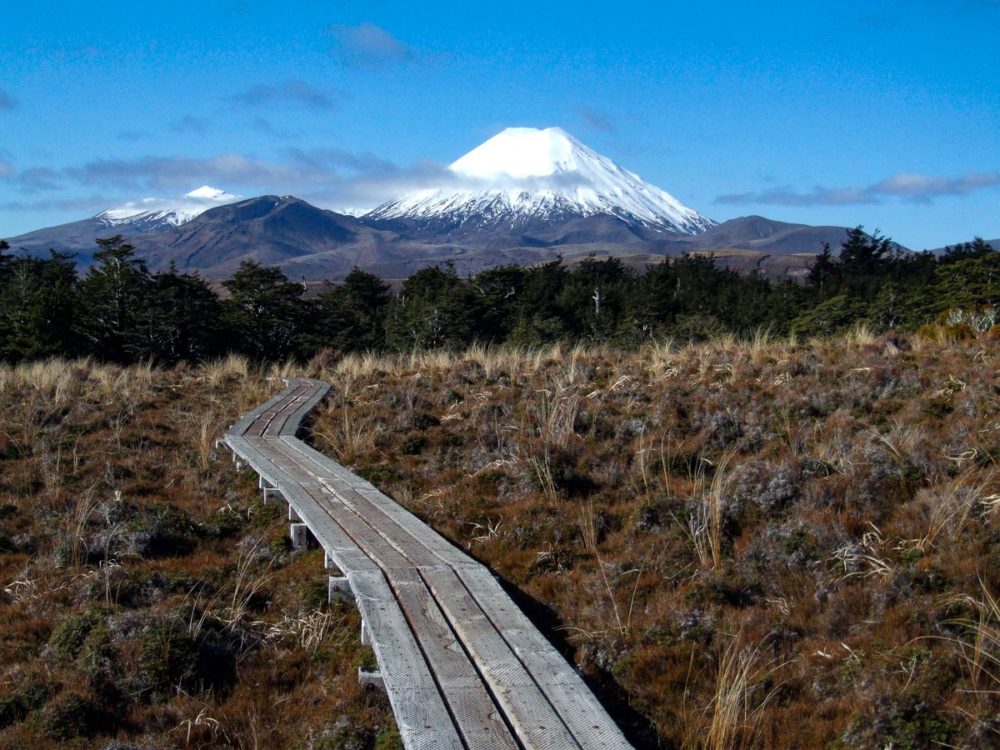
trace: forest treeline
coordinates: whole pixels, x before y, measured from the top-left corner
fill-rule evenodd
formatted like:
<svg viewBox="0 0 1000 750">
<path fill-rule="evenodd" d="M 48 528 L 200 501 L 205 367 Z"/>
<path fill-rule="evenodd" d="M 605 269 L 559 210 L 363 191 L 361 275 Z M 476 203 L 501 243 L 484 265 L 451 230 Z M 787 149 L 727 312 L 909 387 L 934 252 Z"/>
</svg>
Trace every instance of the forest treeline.
<svg viewBox="0 0 1000 750">
<path fill-rule="evenodd" d="M 934 324 L 956 335 L 969 335 L 996 325 L 1000 298 L 1000 254 L 980 238 L 949 248 L 942 254 L 900 252 L 888 238 L 867 234 L 859 227 L 848 231 L 839 252 L 824 247 L 804 280 L 770 280 L 758 273 L 743 275 L 718 267 L 709 256 L 671 257 L 639 274 L 614 258 L 589 258 L 570 268 L 559 260 L 531 267 L 503 266 L 463 279 L 451 266 L 424 268 L 405 280 L 396 295 L 380 278 L 355 268 L 344 281 L 307 297 L 304 285 L 288 280 L 280 269 L 245 261 L 224 285 L 226 294 L 219 297 L 201 277 L 171 269 L 152 273 L 121 236 L 99 240 L 94 265 L 79 276 L 72 256 L 51 250 L 49 258 L 15 257 L 0 240 L 0 360 L 16 361 L 56 356 L 85 356 L 122 363 L 149 360 L 165 364 L 201 360 L 237 351 L 257 360 L 304 359 L 324 349 L 342 352 L 463 348 L 474 342 L 534 346 L 558 341 L 604 343 L 631 348 L 651 339 L 699 340 L 727 332 L 746 337 L 763 328 L 776 335 L 831 335 L 863 323 L 878 332 Z"/>
</svg>

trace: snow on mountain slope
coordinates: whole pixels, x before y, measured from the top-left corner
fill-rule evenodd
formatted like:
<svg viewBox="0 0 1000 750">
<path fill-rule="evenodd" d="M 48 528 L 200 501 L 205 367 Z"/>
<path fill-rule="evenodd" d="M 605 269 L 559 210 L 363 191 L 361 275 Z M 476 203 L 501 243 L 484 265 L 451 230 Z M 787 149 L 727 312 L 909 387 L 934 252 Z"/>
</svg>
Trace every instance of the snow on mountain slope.
<svg viewBox="0 0 1000 750">
<path fill-rule="evenodd" d="M 240 197 L 209 186 L 203 186 L 186 194 L 179 199 L 145 198 L 138 202 L 129 202 L 120 207 L 106 210 L 94 217 L 110 228 L 127 226 L 138 231 L 151 232 L 184 224 L 211 208 L 240 200 Z"/>
<path fill-rule="evenodd" d="M 453 162 L 439 185 L 405 195 L 382 205 L 365 215 L 367 220 L 444 220 L 460 225 L 513 227 L 538 220 L 550 221 L 574 217 L 607 214 L 644 227 L 695 235 L 716 223 L 680 203 L 672 196 L 591 149 L 561 129 L 554 128 L 508 128 Z"/>
</svg>

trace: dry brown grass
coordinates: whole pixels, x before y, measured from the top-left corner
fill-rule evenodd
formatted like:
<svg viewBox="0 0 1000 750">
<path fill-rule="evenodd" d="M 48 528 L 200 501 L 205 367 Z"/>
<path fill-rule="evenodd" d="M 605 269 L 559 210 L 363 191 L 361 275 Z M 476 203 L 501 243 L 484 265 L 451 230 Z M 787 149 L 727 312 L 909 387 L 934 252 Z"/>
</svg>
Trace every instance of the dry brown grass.
<svg viewBox="0 0 1000 750">
<path fill-rule="evenodd" d="M 239 679 L 224 691 L 171 696 L 130 708 L 122 737 L 152 736 L 167 746 L 286 746 L 285 725 L 298 727 L 307 744 L 349 726 L 358 747 L 370 747 L 386 725 L 388 709 L 356 688 L 357 613 L 319 608 L 310 591 L 322 588 L 321 560 L 287 554 L 284 521 L 260 504 L 251 476 L 235 476 L 213 446 L 225 425 L 278 388 L 265 378 L 303 372 L 331 380 L 332 397 L 317 409 L 315 444 L 375 482 L 523 591 L 529 614 L 585 671 L 611 705 L 637 747 L 985 747 L 996 740 L 997 672 L 1000 409 L 995 391 L 1000 341 L 876 337 L 861 329 L 843 340 L 779 340 L 762 331 L 750 342 L 727 338 L 700 345 L 651 344 L 636 353 L 556 347 L 533 350 L 477 347 L 467 352 L 320 358 L 264 372 L 237 358 L 190 370 L 128 372 L 83 361 L 0 369 L 0 660 L 30 674 L 49 669 L 52 694 L 24 720 L 0 729 L 0 745 L 45 744 L 42 720 L 65 686 L 82 679 L 78 663 L 54 665 L 43 656 L 58 625 L 97 602 L 110 614 L 179 615 L 184 631 L 200 639 L 219 632 L 241 653 Z M 168 504 L 207 533 L 182 555 L 143 557 L 131 532 Z M 133 518 L 105 517 L 117 490 Z M 235 578 L 244 566 L 243 597 L 214 581 Z M 48 553 L 60 539 L 72 562 L 65 566 Z M 0 701 L 11 695 L 13 682 L 0 681 Z M 274 556 L 252 562 L 254 545 Z M 158 600 L 136 599 L 152 586 Z"/>
<path fill-rule="evenodd" d="M 358 615 L 352 610 L 326 607 L 323 565 L 315 552 L 292 556 L 287 545 L 287 524 L 274 505 L 264 506 L 250 474 L 235 475 L 214 441 L 245 409 L 272 394 L 278 385 L 238 357 L 198 368 L 115 367 L 86 361 L 0 366 L 0 666 L 0 747 L 106 747 L 113 741 L 163 747 L 286 747 L 302 737 L 365 748 L 392 734 L 391 715 L 384 699 L 363 693 L 356 684 L 357 664 L 372 658 L 358 643 Z"/>
<path fill-rule="evenodd" d="M 695 735 L 708 744 L 708 726 L 718 717 L 709 746 L 862 747 L 932 743 L 975 747 L 983 713 L 998 700 L 962 694 L 963 658 L 941 641 L 914 650 L 911 641 L 949 626 L 945 592 L 974 595 L 977 572 L 996 590 L 1000 561 L 990 540 L 997 531 L 996 462 L 1000 452 L 1000 411 L 993 391 L 999 351 L 993 340 L 935 342 L 880 338 L 861 328 L 843 339 L 801 342 L 774 338 L 764 331 L 748 342 L 726 337 L 706 344 L 652 343 L 636 353 L 559 348 L 531 351 L 482 349 L 455 355 L 349 359 L 321 372 L 338 394 L 315 425 L 318 432 L 333 434 L 344 421 L 364 419 L 368 444 L 355 443 L 349 459 L 362 473 L 546 606 L 538 622 L 572 649 L 579 664 L 612 695 L 624 694 L 637 713 L 625 721 L 637 746 L 686 745 Z M 723 661 L 728 632 L 744 628 L 740 645 Z"/>
</svg>

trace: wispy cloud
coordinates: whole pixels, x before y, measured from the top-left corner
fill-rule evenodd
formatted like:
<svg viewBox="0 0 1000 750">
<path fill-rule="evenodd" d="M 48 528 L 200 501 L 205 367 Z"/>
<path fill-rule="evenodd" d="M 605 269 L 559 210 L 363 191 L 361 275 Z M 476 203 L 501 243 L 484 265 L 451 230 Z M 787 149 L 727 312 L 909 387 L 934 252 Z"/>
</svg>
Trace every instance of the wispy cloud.
<svg viewBox="0 0 1000 750">
<path fill-rule="evenodd" d="M 38 192 L 58 190 L 61 186 L 58 172 L 48 167 L 32 167 L 16 173 L 15 179 L 19 187 L 26 192 Z"/>
<path fill-rule="evenodd" d="M 179 133 L 188 133 L 201 134 L 207 132 L 210 128 L 210 124 L 207 119 L 188 115 L 181 118 L 171 123 L 169 127 L 173 131 Z"/>
<path fill-rule="evenodd" d="M 346 62 L 366 66 L 374 66 L 407 60 L 414 56 L 413 48 L 405 44 L 383 28 L 371 23 L 363 23 L 358 25 L 336 24 L 330 27 L 328 31 L 335 41 L 334 48 L 335 54 Z"/>
<path fill-rule="evenodd" d="M 8 111 L 16 109 L 17 105 L 17 101 L 9 94 L 0 88 L 0 111 Z"/>
<path fill-rule="evenodd" d="M 900 173 L 878 183 L 869 188 L 872 193 L 897 196 L 922 202 L 930 200 L 935 197 L 951 195 L 964 195 L 984 189 L 1000 185 L 1000 172 L 989 172 L 985 173 L 970 173 L 954 178 L 928 176 L 914 173 Z"/>
<path fill-rule="evenodd" d="M 42 199 L 29 201 L 19 200 L 0 202 L 0 210 L 13 212 L 30 211 L 75 211 L 93 213 L 107 207 L 107 199 L 97 194 L 83 197 L 48 199 Z"/>
<path fill-rule="evenodd" d="M 255 117 L 251 123 L 251 127 L 256 131 L 263 134 L 274 138 L 293 139 L 299 137 L 294 133 L 278 129 L 268 120 L 262 117 Z"/>
<path fill-rule="evenodd" d="M 331 93 L 298 79 L 292 79 L 276 84 L 256 84 L 245 91 L 232 97 L 231 100 L 242 105 L 254 107 L 282 104 L 296 104 L 319 110 L 325 110 L 332 109 L 336 104 L 336 100 Z"/>
<path fill-rule="evenodd" d="M 117 134 L 116 139 L 125 142 L 135 142 L 149 137 L 149 133 L 137 130 L 126 130 Z"/>
<path fill-rule="evenodd" d="M 930 204 L 937 198 L 948 196 L 961 196 L 1000 185 L 1000 172 L 984 172 L 980 173 L 969 173 L 956 177 L 929 176 L 917 173 L 899 173 L 868 186 L 860 188 L 834 188 L 817 186 L 807 191 L 799 191 L 788 187 L 774 188 L 761 191 L 721 195 L 714 199 L 716 203 L 734 205 L 771 205 L 804 206 L 876 204 L 887 198 L 897 198 L 916 203 Z"/>
<path fill-rule="evenodd" d="M 611 134 L 616 134 L 618 130 L 617 124 L 607 115 L 591 107 L 584 105 L 575 107 L 576 113 L 584 123 L 594 130 L 604 133 Z"/>
<path fill-rule="evenodd" d="M 271 162 L 236 153 L 228 153 L 203 158 L 179 156 L 147 156 L 134 159 L 104 159 L 65 169 L 62 173 L 70 180 L 84 185 L 132 191 L 169 190 L 207 182 L 226 184 L 266 185 L 274 183 L 285 183 L 298 179 L 306 179 L 310 177 L 290 165 Z"/>
<path fill-rule="evenodd" d="M 2 178 L 36 190 L 77 190 L 82 187 L 106 193 L 102 208 L 139 195 L 173 195 L 203 184 L 222 184 L 244 195 L 272 193 L 297 195 L 328 209 L 363 211 L 412 191 L 430 189 L 474 190 L 511 187 L 492 180 L 477 179 L 452 172 L 442 164 L 423 162 L 410 166 L 401 166 L 370 153 L 360 153 L 334 148 L 287 148 L 269 160 L 241 153 L 226 153 L 203 157 L 149 155 L 131 159 L 101 159 L 58 170 L 37 166 Z M 520 189 L 551 188 L 554 180 L 561 185 L 574 184 L 574 176 L 557 176 L 515 181 Z"/>
</svg>

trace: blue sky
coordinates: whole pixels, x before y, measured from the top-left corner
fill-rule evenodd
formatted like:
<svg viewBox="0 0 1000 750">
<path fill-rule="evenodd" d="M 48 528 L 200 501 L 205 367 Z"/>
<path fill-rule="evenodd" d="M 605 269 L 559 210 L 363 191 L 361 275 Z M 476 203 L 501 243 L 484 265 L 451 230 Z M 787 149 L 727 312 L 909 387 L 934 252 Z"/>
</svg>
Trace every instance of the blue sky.
<svg viewBox="0 0 1000 750">
<path fill-rule="evenodd" d="M 408 2 L 345 0 L 282 3 L 235 0 L 135 4 L 39 0 L 5 7 L 0 61 L 0 237 L 84 217 L 108 207 L 149 196 L 173 198 L 206 183 L 239 195 L 292 194 L 330 208 L 362 208 L 407 189 L 506 126 L 558 126 L 717 221 L 754 213 L 785 221 L 875 227 L 915 250 L 1000 232 L 1000 0 L 921 0 L 791 4 L 770 2 L 660 3 L 557 2 Z"/>
</svg>

